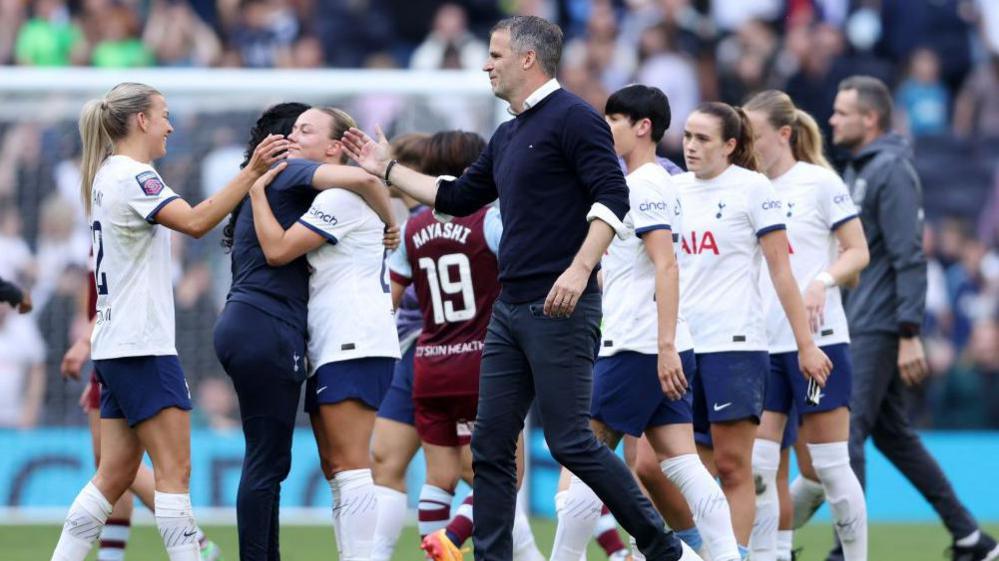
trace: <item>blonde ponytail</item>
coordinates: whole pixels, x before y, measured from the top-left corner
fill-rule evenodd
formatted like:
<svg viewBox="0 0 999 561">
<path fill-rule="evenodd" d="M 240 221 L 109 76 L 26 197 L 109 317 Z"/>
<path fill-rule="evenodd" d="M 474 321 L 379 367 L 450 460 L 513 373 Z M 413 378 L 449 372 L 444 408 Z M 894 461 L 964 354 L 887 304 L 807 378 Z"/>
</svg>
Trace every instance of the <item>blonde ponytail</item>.
<svg viewBox="0 0 999 561">
<path fill-rule="evenodd" d="M 127 135 L 129 118 L 133 114 L 146 112 L 152 104 L 152 97 L 161 94 L 153 88 L 144 84 L 125 82 L 117 85 L 106 93 L 102 99 L 92 99 L 85 104 L 79 120 L 79 127 L 82 144 L 81 185 L 81 198 L 88 217 L 91 213 L 93 181 L 104 160 L 114 152 L 114 143 Z"/>
<path fill-rule="evenodd" d="M 823 139 L 821 132 L 814 118 L 803 110 L 795 108 L 795 121 L 792 127 L 793 132 L 791 140 L 792 152 L 795 160 L 802 161 L 824 167 L 828 169 L 833 169 L 824 154 Z"/>
<path fill-rule="evenodd" d="M 814 118 L 806 112 L 796 107 L 790 97 L 784 92 L 777 90 L 767 90 L 757 94 L 750 99 L 745 106 L 746 111 L 756 111 L 765 114 L 770 125 L 776 130 L 786 126 L 791 128 L 790 146 L 795 160 L 822 166 L 831 169 L 831 166 L 824 155 L 824 146 L 822 134 Z"/>
</svg>

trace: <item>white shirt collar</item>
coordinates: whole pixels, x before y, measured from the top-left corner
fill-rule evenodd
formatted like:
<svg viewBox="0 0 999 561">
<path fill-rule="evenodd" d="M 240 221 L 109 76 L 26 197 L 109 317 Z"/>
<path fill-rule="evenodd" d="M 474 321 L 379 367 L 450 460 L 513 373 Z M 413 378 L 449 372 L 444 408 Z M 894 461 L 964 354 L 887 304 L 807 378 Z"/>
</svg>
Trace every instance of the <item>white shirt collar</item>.
<svg viewBox="0 0 999 561">
<path fill-rule="evenodd" d="M 540 102 L 549 95 L 557 90 L 561 87 L 557 79 L 552 78 L 528 96 L 524 102 L 522 112 L 526 111 Z M 514 111 L 512 107 L 508 107 L 508 112 L 511 114 L 516 116 L 518 113 Z"/>
</svg>

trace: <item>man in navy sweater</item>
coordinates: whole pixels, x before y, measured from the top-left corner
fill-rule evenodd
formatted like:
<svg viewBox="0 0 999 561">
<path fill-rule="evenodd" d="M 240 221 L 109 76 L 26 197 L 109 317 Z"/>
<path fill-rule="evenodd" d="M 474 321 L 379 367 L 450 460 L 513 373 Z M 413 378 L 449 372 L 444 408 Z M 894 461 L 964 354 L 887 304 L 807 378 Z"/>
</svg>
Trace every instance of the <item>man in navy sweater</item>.
<svg viewBox="0 0 999 561">
<path fill-rule="evenodd" d="M 515 453 L 517 438 L 533 398 L 537 398 L 547 442 L 554 457 L 595 491 L 651 561 L 673 561 L 681 558 L 681 546 L 638 488 L 628 469 L 611 451 L 596 440 L 588 425 L 594 356 L 599 342 L 601 308 L 595 269 L 615 233 L 624 232 L 622 221 L 629 208 L 627 187 L 614 152 L 611 133 L 603 118 L 580 98 L 560 88 L 555 76 L 561 52 L 562 32 L 557 26 L 537 17 L 522 16 L 503 19 L 492 29 L 488 59 L 484 66 L 495 95 L 509 103 L 513 119 L 500 125 L 483 153 L 460 178 L 433 178 L 391 162 L 388 144 L 379 130 L 378 143 L 354 128 L 343 137 L 346 148 L 362 167 L 421 202 L 434 206 L 439 217 L 469 215 L 499 197 L 504 231 L 498 252 L 502 292 L 494 306 L 482 356 L 478 412 L 472 442 L 475 475 L 474 542 L 477 561 L 510 561 L 516 490 Z M 442 294 L 448 305 L 462 305 L 449 294 Z M 446 551 L 460 559 L 460 552 L 447 543 Z M 453 279 L 457 271 L 443 270 L 438 273 Z"/>
</svg>

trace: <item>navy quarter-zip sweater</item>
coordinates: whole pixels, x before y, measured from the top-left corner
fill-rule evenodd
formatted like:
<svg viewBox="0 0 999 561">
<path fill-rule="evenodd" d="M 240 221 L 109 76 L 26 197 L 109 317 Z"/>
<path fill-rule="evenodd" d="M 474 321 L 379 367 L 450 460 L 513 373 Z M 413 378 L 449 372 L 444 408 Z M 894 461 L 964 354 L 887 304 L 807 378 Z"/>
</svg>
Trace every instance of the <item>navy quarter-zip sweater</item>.
<svg viewBox="0 0 999 561">
<path fill-rule="evenodd" d="M 587 215 L 594 204 L 600 203 L 622 220 L 629 210 L 627 186 L 614 151 L 612 135 L 603 117 L 578 96 L 560 88 L 514 118 L 499 126 L 481 155 L 457 180 L 440 182 L 435 204 L 437 212 L 458 216 L 468 215 L 499 198 L 504 232 L 498 249 L 499 279 L 503 287 L 499 299 L 512 304 L 524 303 L 545 298 L 556 280 L 570 265 L 588 233 Z M 586 292 L 597 292 L 596 267 L 590 277 Z"/>
</svg>

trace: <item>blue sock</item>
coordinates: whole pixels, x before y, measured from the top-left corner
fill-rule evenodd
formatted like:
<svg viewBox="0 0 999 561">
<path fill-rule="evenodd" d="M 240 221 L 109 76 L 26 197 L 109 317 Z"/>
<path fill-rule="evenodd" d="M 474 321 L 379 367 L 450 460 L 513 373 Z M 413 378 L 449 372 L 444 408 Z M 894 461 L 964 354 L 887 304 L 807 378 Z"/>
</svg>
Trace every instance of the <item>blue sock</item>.
<svg viewBox="0 0 999 561">
<path fill-rule="evenodd" d="M 748 548 L 741 545 L 738 545 L 738 549 L 740 556 L 740 558 L 744 561 L 748 558 L 749 554 L 749 550 Z"/>
<path fill-rule="evenodd" d="M 703 541 L 696 527 L 697 526 L 684 530 L 675 531 L 675 535 L 695 551 L 699 551 L 703 545 Z"/>
</svg>

